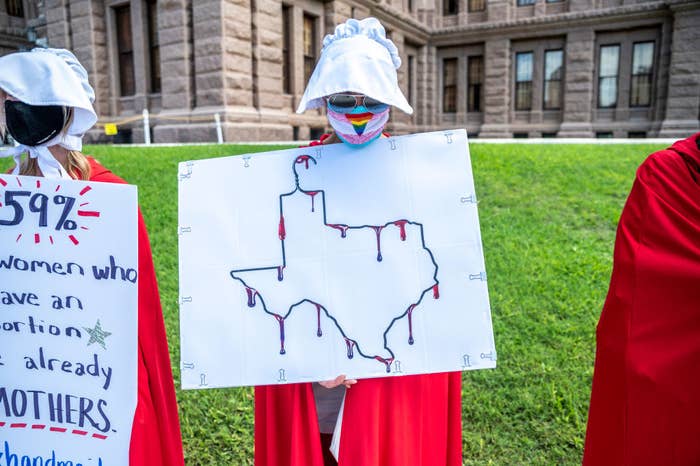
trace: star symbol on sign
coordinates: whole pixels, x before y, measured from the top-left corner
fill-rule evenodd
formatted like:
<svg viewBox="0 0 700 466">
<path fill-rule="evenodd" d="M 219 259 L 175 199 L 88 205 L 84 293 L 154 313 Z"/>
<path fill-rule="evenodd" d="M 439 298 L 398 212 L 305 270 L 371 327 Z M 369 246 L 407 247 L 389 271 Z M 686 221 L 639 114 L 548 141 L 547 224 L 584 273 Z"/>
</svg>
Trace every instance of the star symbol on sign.
<svg viewBox="0 0 700 466">
<path fill-rule="evenodd" d="M 90 335 L 90 339 L 87 345 L 89 346 L 93 343 L 97 343 L 101 345 L 103 349 L 106 349 L 105 338 L 111 335 L 111 332 L 106 332 L 102 330 L 101 326 L 99 318 L 94 328 L 90 329 L 90 328 L 83 327 L 88 334 Z"/>
</svg>

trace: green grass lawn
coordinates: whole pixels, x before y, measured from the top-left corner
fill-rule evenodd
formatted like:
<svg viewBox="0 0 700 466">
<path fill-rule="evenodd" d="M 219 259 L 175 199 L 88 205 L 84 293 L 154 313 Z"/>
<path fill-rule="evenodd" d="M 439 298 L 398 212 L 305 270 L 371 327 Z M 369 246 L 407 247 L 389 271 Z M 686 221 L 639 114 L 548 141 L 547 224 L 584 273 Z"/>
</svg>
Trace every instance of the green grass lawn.
<svg viewBox="0 0 700 466">
<path fill-rule="evenodd" d="M 635 169 L 648 154 L 663 147 L 656 145 L 502 145 L 476 144 L 471 147 L 498 355 L 498 369 L 463 373 L 463 425 L 464 465 L 577 465 L 581 460 L 595 350 L 595 328 L 608 286 L 616 224 L 634 176 Z M 177 239 L 177 161 L 270 150 L 266 147 L 225 145 L 163 148 L 118 148 L 106 146 L 88 146 L 85 150 L 126 180 L 139 186 L 140 204 L 148 226 L 158 276 L 176 382 L 179 386 L 179 349 Z M 253 394 L 252 388 L 178 392 L 183 437 L 187 465 L 244 465 L 253 463 Z"/>
</svg>

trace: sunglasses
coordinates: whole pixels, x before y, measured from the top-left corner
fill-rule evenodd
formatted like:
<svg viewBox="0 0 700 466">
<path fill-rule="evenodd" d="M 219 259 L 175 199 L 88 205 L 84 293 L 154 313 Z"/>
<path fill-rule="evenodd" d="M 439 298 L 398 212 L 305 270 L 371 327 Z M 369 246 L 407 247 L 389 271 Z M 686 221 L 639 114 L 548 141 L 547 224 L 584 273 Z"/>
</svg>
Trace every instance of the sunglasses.
<svg viewBox="0 0 700 466">
<path fill-rule="evenodd" d="M 335 112 L 344 113 L 358 106 L 363 106 L 371 113 L 378 113 L 384 111 L 389 105 L 367 96 L 363 95 L 341 94 L 334 94 L 328 97 L 328 103 Z"/>
</svg>

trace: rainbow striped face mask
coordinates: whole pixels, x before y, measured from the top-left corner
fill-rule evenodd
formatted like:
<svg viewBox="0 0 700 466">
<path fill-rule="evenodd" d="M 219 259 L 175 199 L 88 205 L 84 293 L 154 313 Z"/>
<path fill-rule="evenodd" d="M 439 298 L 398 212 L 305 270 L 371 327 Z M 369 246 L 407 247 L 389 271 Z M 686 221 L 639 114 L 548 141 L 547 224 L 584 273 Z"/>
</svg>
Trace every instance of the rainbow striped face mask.
<svg viewBox="0 0 700 466">
<path fill-rule="evenodd" d="M 354 147 L 361 147 L 370 143 L 381 136 L 382 132 L 389 118 L 390 106 L 385 104 L 380 108 L 373 108 L 371 113 L 365 105 L 360 105 L 355 107 L 350 111 L 345 110 L 342 113 L 329 102 L 327 106 L 327 116 L 330 124 L 343 142 Z"/>
</svg>

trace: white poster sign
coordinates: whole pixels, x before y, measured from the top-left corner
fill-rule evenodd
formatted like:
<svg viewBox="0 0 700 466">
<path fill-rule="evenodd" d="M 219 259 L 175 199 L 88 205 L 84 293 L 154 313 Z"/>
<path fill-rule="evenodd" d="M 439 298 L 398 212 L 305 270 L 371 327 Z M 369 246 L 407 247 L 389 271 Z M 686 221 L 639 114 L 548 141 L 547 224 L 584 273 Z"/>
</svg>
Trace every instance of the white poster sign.
<svg viewBox="0 0 700 466">
<path fill-rule="evenodd" d="M 137 393 L 137 194 L 135 186 L 0 175 L 0 357 L 0 465 L 85 466 L 120 466 L 128 464 L 128 453 Z"/>
<path fill-rule="evenodd" d="M 330 380 L 341 374 L 361 378 L 487 368 L 495 367 L 496 360 L 481 239 L 466 133 L 462 130 L 401 136 L 380 140 L 360 150 L 338 144 L 182 163 L 179 168 L 180 295 L 182 375 L 183 389 Z"/>
</svg>

